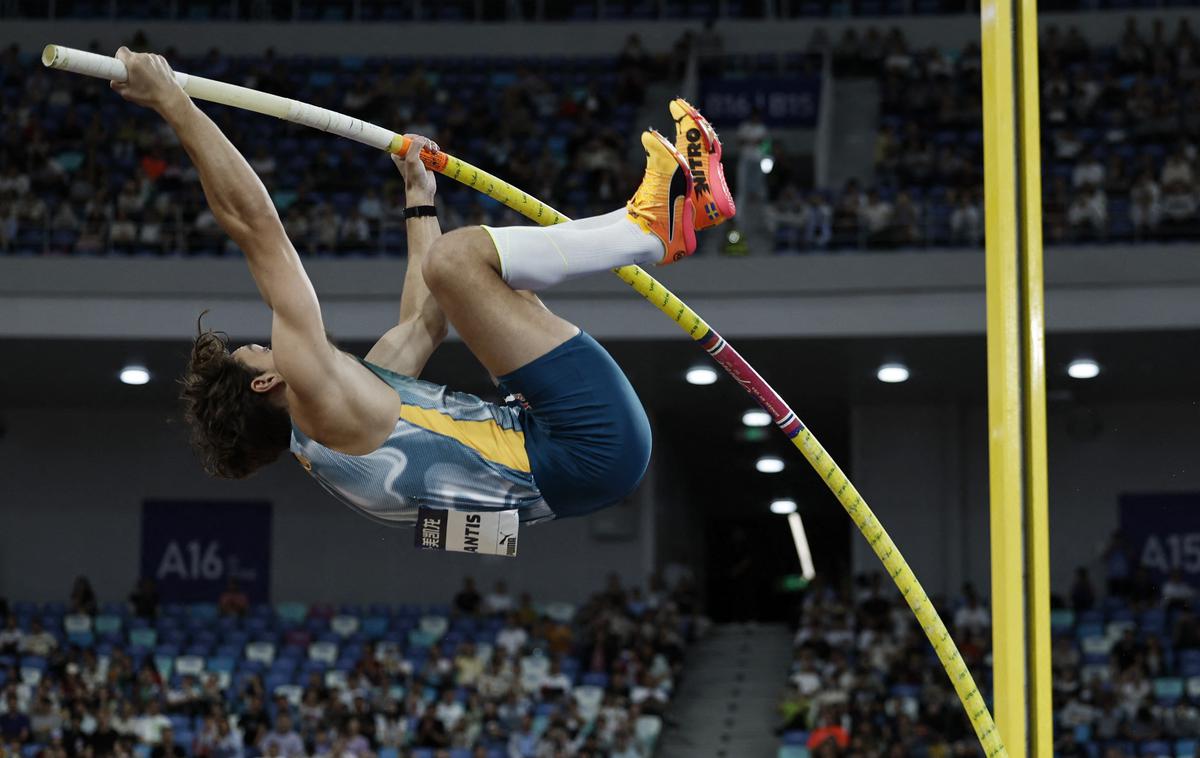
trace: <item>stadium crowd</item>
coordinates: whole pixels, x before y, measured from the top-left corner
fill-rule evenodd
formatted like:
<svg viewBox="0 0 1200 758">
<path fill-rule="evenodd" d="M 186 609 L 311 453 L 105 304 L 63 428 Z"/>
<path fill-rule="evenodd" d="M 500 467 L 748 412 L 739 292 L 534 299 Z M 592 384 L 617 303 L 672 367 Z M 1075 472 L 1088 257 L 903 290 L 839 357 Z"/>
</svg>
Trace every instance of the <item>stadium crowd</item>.
<svg viewBox="0 0 1200 758">
<path fill-rule="evenodd" d="M 618 208 L 637 185 L 643 167 L 627 160 L 636 133 L 632 123 L 648 80 L 666 65 L 632 37 L 614 58 L 442 59 L 434 70 L 413 59 L 371 60 L 369 77 L 362 58 L 276 58 L 271 51 L 257 59 L 236 59 L 216 53 L 194 59 L 163 51 L 177 69 L 324 104 L 377 124 L 407 124 L 407 130 L 429 136 L 537 196 L 551 198 L 567 215 L 579 217 Z M 153 114 L 124 102 L 96 80 L 42 70 L 32 51 L 13 46 L 0 53 L 0 100 L 9 123 L 0 135 L 0 251 L 23 254 L 61 253 L 212 254 L 233 253 L 204 202 L 196 173 L 171 132 Z M 365 254 L 402 251 L 405 243 L 402 186 L 394 167 L 372 149 L 268 118 L 245 118 L 224 107 L 209 111 L 251 163 L 270 191 L 291 236 L 304 253 Z M 517 215 L 477 192 L 445 181 L 439 198 L 444 226 L 451 228 L 468 223 L 522 223 Z M 135 49 L 152 49 L 152 41 L 142 37 L 129 41 Z"/>
<path fill-rule="evenodd" d="M 650 55 L 635 35 L 612 58 L 439 59 L 437 67 L 406 59 L 374 60 L 355 58 L 231 58 L 213 52 L 196 59 L 165 53 L 182 69 L 324 104 L 380 124 L 406 124 L 577 218 L 618 207 L 636 185 L 642 167 L 629 159 L 648 82 L 682 77 L 679 63 L 695 50 L 703 71 L 744 75 L 748 64 L 765 57 L 773 70 L 811 75 L 822 54 L 830 55 L 835 76 L 876 78 L 881 97 L 873 176 L 849 180 L 838 191 L 812 187 L 801 158 L 786 155 L 781 141 L 770 176 L 759 170 L 761 144 L 776 142 L 755 118 L 724 126 L 731 156 L 729 176 L 740 201 L 770 198 L 764 218 L 777 252 L 981 245 L 983 236 L 980 50 L 974 42 L 959 49 L 913 48 L 899 29 L 846 30 L 835 40 L 818 27 L 802 55 L 724 56 L 719 31 L 711 25 L 680 38 L 671 56 Z M 1130 16 L 1117 45 L 1091 45 L 1076 28 L 1046 27 L 1041 42 L 1043 226 L 1047 244 L 1194 239 L 1200 236 L 1197 159 L 1200 101 L 1200 42 L 1185 18 L 1170 30 L 1160 18 L 1147 24 Z M 0 54 L 0 99 L 11 123 L 0 137 L 0 251 L 21 254 L 234 254 L 205 205 L 194 171 L 169 132 L 150 114 L 121 102 L 93 80 L 40 70 L 31 51 L 12 47 Z M 291 235 L 304 254 L 369 255 L 404 251 L 401 186 L 392 168 L 370 149 L 266 118 L 240 118 L 226 108 L 210 111 L 264 179 Z M 523 223 L 520 217 L 475 191 L 445 181 L 439 201 L 444 225 Z M 152 49 L 154 42 L 140 37 L 133 46 Z"/>
<path fill-rule="evenodd" d="M 59 758 L 127 756 L 142 758 L 295 758 L 302 756 L 338 758 L 557 758 L 561 756 L 641 758 L 649 754 L 662 727 L 662 716 L 681 674 L 683 650 L 705 628 L 686 581 L 667 591 L 656 577 L 645 588 L 623 587 L 614 573 L 602 589 L 577 608 L 559 602 L 536 606 L 528 594 L 512 595 L 503 582 L 482 593 L 469 578 L 447 607 L 254 605 L 233 581 L 216 604 L 160 605 L 152 582 L 142 582 L 124 604 L 99 604 L 86 578 L 77 581 L 68 604 L 12 604 L 0 635 L 0 756 Z"/>
<path fill-rule="evenodd" d="M 1079 569 L 1067 597 L 1052 596 L 1055 755 L 1070 758 L 1184 757 L 1200 756 L 1200 621 L 1195 608 L 1196 590 L 1177 570 L 1158 581 L 1136 563 L 1116 536 L 1103 555 L 1106 585 L 1098 588 L 1086 568 Z M 779 705 L 785 757 L 810 753 L 815 756 L 940 756 L 981 754 L 973 731 L 925 636 L 894 589 L 877 574 L 858 578 L 851 594 L 816 585 L 808 591 L 802 606 L 788 688 Z M 991 628 L 987 602 L 968 584 L 954 604 L 937 602 L 979 687 L 991 691 Z"/>
<path fill-rule="evenodd" d="M 1047 244 L 1087 242 L 1193 239 L 1200 235 L 1198 212 L 1197 138 L 1200 134 L 1200 41 L 1185 18 L 1172 30 L 1159 18 L 1145 28 L 1130 16 L 1116 46 L 1092 46 L 1076 28 L 1046 27 L 1040 43 L 1044 232 Z M 874 157 L 875 171 L 872 181 L 849 180 L 839 192 L 810 192 L 796 182 L 777 187 L 772 208 L 777 250 L 814 250 L 861 247 L 882 248 L 941 245 L 978 246 L 983 236 L 981 61 L 979 45 L 971 43 L 958 50 L 914 49 L 898 28 L 885 32 L 872 28 L 861 36 L 851 27 L 835 42 L 819 31 L 810 43 L 810 52 L 830 52 L 837 76 L 877 78 L 881 93 L 881 117 Z"/>
</svg>

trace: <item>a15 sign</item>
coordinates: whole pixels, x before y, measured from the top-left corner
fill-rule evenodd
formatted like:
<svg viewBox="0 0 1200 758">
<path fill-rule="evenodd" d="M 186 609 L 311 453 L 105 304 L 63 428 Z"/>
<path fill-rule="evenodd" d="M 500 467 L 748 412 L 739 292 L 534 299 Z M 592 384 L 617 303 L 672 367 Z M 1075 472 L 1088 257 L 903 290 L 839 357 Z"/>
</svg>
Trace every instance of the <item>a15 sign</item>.
<svg viewBox="0 0 1200 758">
<path fill-rule="evenodd" d="M 1120 529 L 1126 550 L 1134 565 L 1144 567 L 1154 579 L 1161 581 L 1172 571 L 1178 569 L 1192 582 L 1200 583 L 1200 493 L 1155 494 L 1122 495 L 1120 499 Z"/>
</svg>

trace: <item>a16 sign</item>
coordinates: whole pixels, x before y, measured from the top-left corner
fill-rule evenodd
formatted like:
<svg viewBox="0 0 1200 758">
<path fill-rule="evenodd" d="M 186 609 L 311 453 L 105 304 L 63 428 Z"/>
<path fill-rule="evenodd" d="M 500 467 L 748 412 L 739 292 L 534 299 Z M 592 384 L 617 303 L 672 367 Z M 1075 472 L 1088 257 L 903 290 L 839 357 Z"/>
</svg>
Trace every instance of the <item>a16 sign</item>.
<svg viewBox="0 0 1200 758">
<path fill-rule="evenodd" d="M 143 507 L 141 568 L 143 577 L 151 578 L 156 582 L 161 599 L 168 602 L 216 602 L 230 578 L 234 578 L 252 602 L 269 602 L 270 574 L 271 508 L 269 503 L 258 501 L 174 501 L 154 500 L 145 502 Z"/>
</svg>

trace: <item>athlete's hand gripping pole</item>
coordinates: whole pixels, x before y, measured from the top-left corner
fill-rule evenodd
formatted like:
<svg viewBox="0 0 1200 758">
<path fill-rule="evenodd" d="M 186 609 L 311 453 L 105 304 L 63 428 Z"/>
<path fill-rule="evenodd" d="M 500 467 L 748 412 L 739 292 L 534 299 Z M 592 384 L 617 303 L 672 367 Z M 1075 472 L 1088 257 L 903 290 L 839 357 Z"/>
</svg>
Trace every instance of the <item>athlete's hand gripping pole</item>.
<svg viewBox="0 0 1200 758">
<path fill-rule="evenodd" d="M 935 650 L 989 758 L 1006 754 L 1006 749 L 987 706 L 949 632 L 900 551 L 840 467 L 774 389 L 733 348 L 694 311 L 639 266 L 617 268 L 614 273 L 675 322 L 696 341 L 766 410 L 784 433 L 820 475 L 871 546 L 901 592 Z M 406 154 L 410 142 L 403 135 L 337 112 L 239 86 L 176 72 L 176 79 L 190 96 L 261 113 L 326 131 L 400 155 Z M 486 194 L 540 224 L 549 225 L 570 220 L 554 209 L 502 180 L 441 151 L 423 150 L 421 158 L 427 167 Z M 48 44 L 42 55 L 44 66 L 115 81 L 125 81 L 125 65 L 114 58 Z"/>
</svg>

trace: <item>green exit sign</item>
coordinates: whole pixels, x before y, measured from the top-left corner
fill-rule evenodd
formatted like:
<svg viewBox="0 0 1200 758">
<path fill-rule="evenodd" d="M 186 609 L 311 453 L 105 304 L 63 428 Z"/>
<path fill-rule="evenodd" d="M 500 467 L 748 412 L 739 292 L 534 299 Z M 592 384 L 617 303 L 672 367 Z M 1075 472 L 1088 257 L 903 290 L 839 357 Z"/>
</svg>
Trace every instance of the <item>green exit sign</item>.
<svg viewBox="0 0 1200 758">
<path fill-rule="evenodd" d="M 803 590 L 809 585 L 809 580 L 805 579 L 802 575 L 796 574 L 783 576 L 779 583 L 780 589 L 784 592 L 798 592 Z"/>
</svg>

